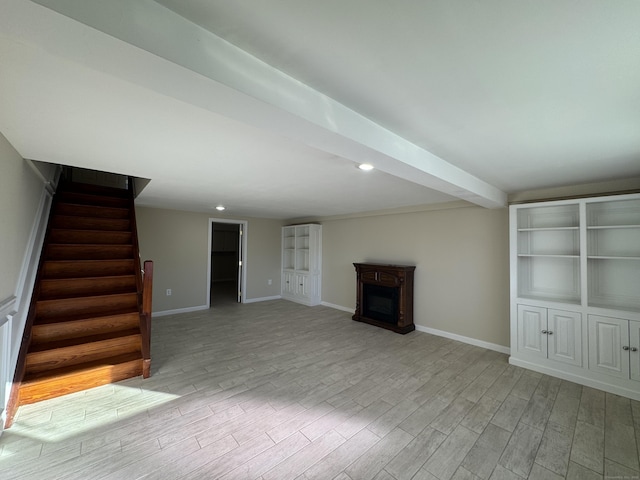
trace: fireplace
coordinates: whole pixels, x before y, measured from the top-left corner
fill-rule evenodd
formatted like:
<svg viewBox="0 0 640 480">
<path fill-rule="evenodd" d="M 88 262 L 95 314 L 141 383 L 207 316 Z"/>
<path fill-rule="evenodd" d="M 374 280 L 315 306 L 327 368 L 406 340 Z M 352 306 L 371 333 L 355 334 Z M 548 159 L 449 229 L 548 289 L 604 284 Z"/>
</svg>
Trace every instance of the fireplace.
<svg viewBox="0 0 640 480">
<path fill-rule="evenodd" d="M 407 333 L 415 329 L 413 322 L 413 274 L 416 266 L 409 266 L 354 263 L 357 275 L 357 297 L 356 310 L 352 320 L 364 322 L 401 333 Z"/>
<path fill-rule="evenodd" d="M 399 292 L 398 288 L 365 283 L 363 286 L 362 308 L 363 316 L 369 318 L 392 324 L 397 324 L 397 319 Z"/>
</svg>

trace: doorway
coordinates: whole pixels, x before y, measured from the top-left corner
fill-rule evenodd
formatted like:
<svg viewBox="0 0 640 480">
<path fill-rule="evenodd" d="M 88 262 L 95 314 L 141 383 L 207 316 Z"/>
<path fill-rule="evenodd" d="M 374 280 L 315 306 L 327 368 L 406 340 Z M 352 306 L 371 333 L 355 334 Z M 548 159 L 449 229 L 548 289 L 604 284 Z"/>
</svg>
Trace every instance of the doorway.
<svg viewBox="0 0 640 480">
<path fill-rule="evenodd" d="M 244 263 L 246 244 L 246 222 L 223 219 L 210 219 L 209 232 L 209 256 L 208 283 L 208 307 L 218 307 L 235 303 L 242 303 L 244 299 L 245 284 L 244 271 Z"/>
</svg>

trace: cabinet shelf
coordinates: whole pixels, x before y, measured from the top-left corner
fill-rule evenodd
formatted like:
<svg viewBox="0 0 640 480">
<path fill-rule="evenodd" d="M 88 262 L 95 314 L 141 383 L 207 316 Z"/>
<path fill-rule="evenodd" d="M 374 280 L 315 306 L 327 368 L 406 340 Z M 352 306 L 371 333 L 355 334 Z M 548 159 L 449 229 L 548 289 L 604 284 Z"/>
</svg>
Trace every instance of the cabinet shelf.
<svg viewBox="0 0 640 480">
<path fill-rule="evenodd" d="M 578 255 L 553 254 L 524 254 L 518 253 L 518 257 L 536 257 L 563 258 L 580 258 L 580 256 Z"/>
<path fill-rule="evenodd" d="M 590 261 L 591 259 L 600 260 L 598 259 L 605 260 L 640 260 L 640 257 L 636 256 L 589 256 L 587 257 Z"/>
<path fill-rule="evenodd" d="M 618 229 L 640 229 L 640 225 L 637 225 L 634 224 L 630 225 L 622 225 L 600 226 L 587 226 L 587 230 L 597 230 Z"/>
<path fill-rule="evenodd" d="M 554 231 L 579 230 L 579 227 L 575 226 L 570 226 L 572 227 L 551 227 L 529 228 L 518 228 L 517 231 L 520 232 L 525 232 L 548 231 Z"/>
</svg>

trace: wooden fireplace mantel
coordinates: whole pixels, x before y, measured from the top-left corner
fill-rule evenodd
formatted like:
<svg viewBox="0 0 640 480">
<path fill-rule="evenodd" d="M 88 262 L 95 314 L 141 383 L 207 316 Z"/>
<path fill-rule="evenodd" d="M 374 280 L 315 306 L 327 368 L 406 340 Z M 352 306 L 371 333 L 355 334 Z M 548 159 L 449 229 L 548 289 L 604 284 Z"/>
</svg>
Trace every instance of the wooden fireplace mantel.
<svg viewBox="0 0 640 480">
<path fill-rule="evenodd" d="M 354 263 L 357 276 L 357 294 L 356 311 L 352 318 L 357 321 L 363 322 L 391 330 L 395 332 L 404 334 L 416 330 L 413 321 L 413 287 L 415 266 L 362 263 Z M 394 298 L 393 305 L 393 319 L 386 318 L 381 320 L 379 315 L 368 313 L 371 309 L 367 305 L 366 291 L 370 290 L 367 285 L 378 287 L 376 291 L 387 293 Z"/>
</svg>

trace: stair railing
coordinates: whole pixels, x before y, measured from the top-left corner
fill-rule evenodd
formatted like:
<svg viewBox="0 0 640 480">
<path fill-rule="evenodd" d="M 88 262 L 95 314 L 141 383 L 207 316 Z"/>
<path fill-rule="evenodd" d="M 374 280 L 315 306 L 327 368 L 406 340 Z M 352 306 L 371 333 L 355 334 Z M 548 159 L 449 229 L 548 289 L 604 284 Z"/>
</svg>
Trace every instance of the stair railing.
<svg viewBox="0 0 640 480">
<path fill-rule="evenodd" d="M 151 337 L 152 303 L 153 262 L 148 260 L 144 262 L 144 269 L 141 268 L 140 261 L 140 256 L 135 211 L 134 199 L 135 195 L 133 178 L 129 177 L 128 181 L 128 185 L 130 204 L 130 219 L 132 235 L 136 276 L 136 281 L 138 297 L 138 309 L 140 313 L 140 329 L 142 340 L 141 348 L 143 359 L 143 378 L 148 378 L 150 375 L 151 353 Z"/>
</svg>

